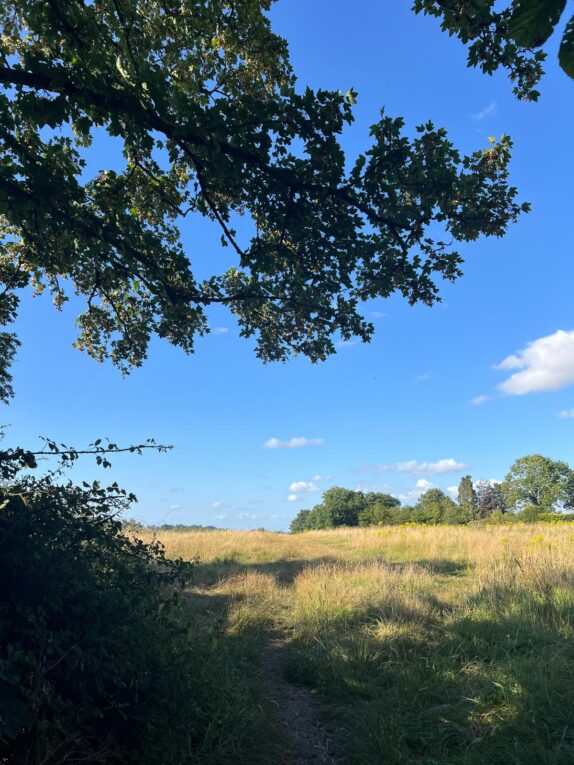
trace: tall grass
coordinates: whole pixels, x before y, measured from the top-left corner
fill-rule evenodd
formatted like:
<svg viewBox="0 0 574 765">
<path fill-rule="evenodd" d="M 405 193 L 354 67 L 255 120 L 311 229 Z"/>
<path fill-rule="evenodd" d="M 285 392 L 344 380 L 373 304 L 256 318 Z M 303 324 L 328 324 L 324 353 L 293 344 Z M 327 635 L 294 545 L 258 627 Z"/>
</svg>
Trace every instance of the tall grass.
<svg viewBox="0 0 574 765">
<path fill-rule="evenodd" d="M 233 737 L 234 762 L 281 762 L 280 744 L 256 757 L 250 750 L 254 741 L 239 734 L 235 718 L 242 718 L 243 730 L 275 729 L 274 712 L 265 707 L 266 684 L 263 649 L 269 634 L 283 633 L 289 642 L 284 669 L 287 680 L 316 691 L 325 715 L 340 725 L 339 750 L 341 761 L 359 765 L 405 763 L 476 765 L 484 763 L 527 765 L 566 765 L 574 762 L 574 531 L 569 524 L 516 525 L 496 527 L 397 527 L 319 531 L 293 536 L 260 532 L 167 532 L 159 535 L 169 555 L 199 559 L 195 584 L 190 593 L 190 609 L 228 650 L 227 670 L 240 680 L 249 677 L 249 697 L 256 706 L 246 711 L 246 697 L 222 700 L 229 731 L 219 729 L 220 738 Z M 217 694 L 220 655 L 216 647 L 204 670 Z M 226 761 L 207 757 L 205 763 Z"/>
</svg>

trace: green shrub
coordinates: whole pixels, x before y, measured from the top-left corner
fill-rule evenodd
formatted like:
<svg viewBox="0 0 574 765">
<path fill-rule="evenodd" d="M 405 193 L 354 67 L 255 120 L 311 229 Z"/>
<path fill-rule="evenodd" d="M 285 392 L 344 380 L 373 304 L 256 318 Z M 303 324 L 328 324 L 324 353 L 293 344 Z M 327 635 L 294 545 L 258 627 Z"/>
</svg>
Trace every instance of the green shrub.
<svg viewBox="0 0 574 765">
<path fill-rule="evenodd" d="M 558 523 L 573 519 L 572 518 L 572 514 L 565 514 L 558 512 L 545 511 L 544 509 L 534 505 L 529 505 L 517 514 L 517 518 L 523 522 L 532 523 Z"/>
<path fill-rule="evenodd" d="M 513 513 L 504 512 L 499 509 L 495 509 L 490 514 L 475 522 L 479 525 L 503 525 L 516 522 L 517 516 Z"/>
<path fill-rule="evenodd" d="M 111 763 L 180 763 L 188 760 L 181 756 L 193 733 L 193 659 L 180 605 L 180 590 L 191 575 L 191 563 L 167 561 L 160 546 L 127 538 L 115 516 L 133 499 L 117 487 L 58 485 L 50 478 L 34 479 L 28 477 L 0 487 L 0 762 L 12 765 L 57 765 L 70 762 Z"/>
</svg>

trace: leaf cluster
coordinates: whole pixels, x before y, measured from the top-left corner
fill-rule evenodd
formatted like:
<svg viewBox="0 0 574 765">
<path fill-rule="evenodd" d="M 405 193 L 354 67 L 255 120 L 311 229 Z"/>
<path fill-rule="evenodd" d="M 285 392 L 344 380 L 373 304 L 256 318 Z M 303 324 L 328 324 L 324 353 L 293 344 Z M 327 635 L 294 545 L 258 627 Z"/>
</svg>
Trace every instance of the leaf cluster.
<svg viewBox="0 0 574 765">
<path fill-rule="evenodd" d="M 507 69 L 516 96 L 522 100 L 535 101 L 541 96 L 537 86 L 543 74 L 543 64 L 547 55 L 541 48 L 550 38 L 563 15 L 567 0 L 514 0 L 506 7 L 501 8 L 494 0 L 415 0 L 413 8 L 418 13 L 422 12 L 441 18 L 441 29 L 451 35 L 456 35 L 468 48 L 468 65 L 481 68 L 484 73 L 491 74 L 499 68 Z M 567 22 L 563 31 L 558 53 L 558 59 L 561 67 L 568 76 L 574 79 L 574 15 Z"/>
<path fill-rule="evenodd" d="M 281 360 L 297 352 L 319 361 L 335 351 L 333 337 L 370 339 L 374 329 L 361 313 L 362 301 L 400 292 L 411 303 L 436 303 L 441 281 L 460 277 L 462 260 L 455 243 L 475 240 L 479 235 L 500 236 L 527 206 L 518 204 L 507 177 L 511 143 L 506 137 L 482 151 L 462 157 L 443 130 L 425 122 L 410 138 L 401 120 L 384 115 L 371 129 L 371 147 L 354 159 L 346 157 L 340 143 L 341 132 L 352 120 L 357 93 L 297 88 L 285 42 L 271 31 L 267 12 L 271 3 L 258 0 L 100 0 L 91 3 L 57 0 L 0 0 L 0 275 L 10 295 L 8 308 L 0 316 L 16 312 L 16 288 L 30 283 L 38 292 L 49 288 L 58 307 L 74 292 L 85 299 L 77 345 L 99 361 L 110 357 L 124 372 L 142 363 L 154 334 L 192 353 L 196 336 L 208 332 L 208 306 L 225 304 L 236 316 L 242 336 L 255 338 L 260 359 Z M 230 263 L 197 280 L 179 234 L 188 214 L 211 220 L 232 252 Z M 122 149 L 120 166 L 94 169 L 89 148 L 95 135 L 105 133 Z M 7 368 L 16 340 L 5 335 L 4 373 L 3 396 L 10 394 Z M 249 220 L 252 234 L 240 238 L 234 227 L 241 216 Z"/>
</svg>

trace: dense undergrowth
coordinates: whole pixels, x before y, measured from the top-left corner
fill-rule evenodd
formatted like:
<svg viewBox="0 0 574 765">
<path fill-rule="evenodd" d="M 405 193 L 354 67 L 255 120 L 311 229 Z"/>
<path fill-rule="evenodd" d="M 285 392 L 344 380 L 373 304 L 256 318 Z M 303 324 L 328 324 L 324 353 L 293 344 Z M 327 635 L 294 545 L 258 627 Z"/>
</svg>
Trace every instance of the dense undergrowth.
<svg viewBox="0 0 574 765">
<path fill-rule="evenodd" d="M 190 717 L 176 698 L 187 699 L 194 686 L 193 665 L 179 594 L 191 575 L 190 563 L 166 561 L 160 546 L 129 539 L 120 533 L 120 525 L 113 517 L 114 504 L 125 497 L 115 486 L 106 491 L 97 487 L 49 486 L 30 480 L 0 492 L 0 762 L 28 765 L 86 761 L 107 763 L 178 762 L 177 754 L 188 735 L 187 722 Z M 170 737 L 160 733 L 169 726 Z"/>
</svg>

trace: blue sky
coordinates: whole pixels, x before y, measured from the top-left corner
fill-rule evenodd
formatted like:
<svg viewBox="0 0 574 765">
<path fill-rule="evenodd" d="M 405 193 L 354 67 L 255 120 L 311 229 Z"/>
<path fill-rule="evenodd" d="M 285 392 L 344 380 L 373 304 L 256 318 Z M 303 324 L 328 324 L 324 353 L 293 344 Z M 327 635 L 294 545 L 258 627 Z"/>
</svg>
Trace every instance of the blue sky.
<svg viewBox="0 0 574 765">
<path fill-rule="evenodd" d="M 384 3 L 362 0 L 350 5 L 339 0 L 280 0 L 272 13 L 275 30 L 287 38 L 300 85 L 359 91 L 355 124 L 345 133 L 344 145 L 351 156 L 368 146 L 368 128 L 383 105 L 390 116 L 404 115 L 408 129 L 429 119 L 445 127 L 455 144 L 465 152 L 485 147 L 489 135 L 511 134 L 515 145 L 511 180 L 534 208 L 501 240 L 482 240 L 462 248 L 466 261 L 463 280 L 443 288 L 443 305 L 411 308 L 398 297 L 374 303 L 365 310 L 378 329 L 371 345 L 348 344 L 324 364 L 312 365 L 304 359 L 264 366 L 254 356 L 251 343 L 238 337 L 232 317 L 223 310 L 214 311 L 210 321 L 218 331 L 199 341 L 192 357 L 155 340 L 146 365 L 124 380 L 110 364 L 100 365 L 72 349 L 76 304 L 57 314 L 47 297 L 24 300 L 17 328 L 22 344 L 14 369 L 16 397 L 0 416 L 9 425 L 8 442 L 34 445 L 42 434 L 80 447 L 104 435 L 127 445 L 151 437 L 175 447 L 170 453 L 118 458 L 105 476 L 88 460 L 75 474 L 117 480 L 140 497 L 132 515 L 146 522 L 198 523 L 237 528 L 286 529 L 297 510 L 318 503 L 322 491 L 332 485 L 390 491 L 410 501 L 431 484 L 448 490 L 468 471 L 477 479 L 500 479 L 515 458 L 535 451 L 574 463 L 574 369 L 572 222 L 574 162 L 574 84 L 558 69 L 552 47 L 539 104 L 517 103 L 503 74 L 491 78 L 466 68 L 464 47 L 441 33 L 436 20 L 412 15 L 409 1 Z M 203 220 L 191 220 L 182 233 L 187 250 L 197 270 L 222 269 L 229 255 L 219 247 L 219 233 Z M 96 143 L 102 168 L 114 161 L 115 149 L 105 138 Z"/>
</svg>

